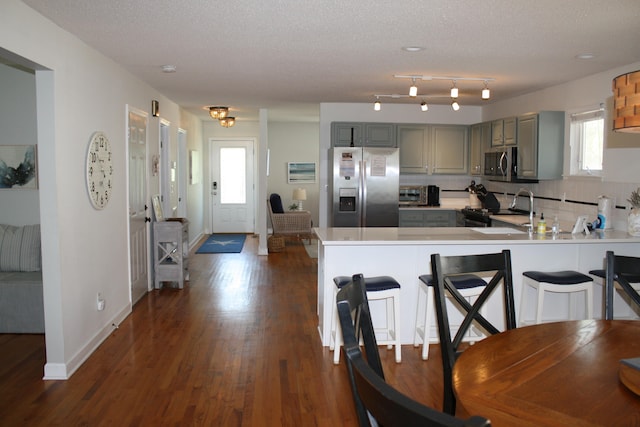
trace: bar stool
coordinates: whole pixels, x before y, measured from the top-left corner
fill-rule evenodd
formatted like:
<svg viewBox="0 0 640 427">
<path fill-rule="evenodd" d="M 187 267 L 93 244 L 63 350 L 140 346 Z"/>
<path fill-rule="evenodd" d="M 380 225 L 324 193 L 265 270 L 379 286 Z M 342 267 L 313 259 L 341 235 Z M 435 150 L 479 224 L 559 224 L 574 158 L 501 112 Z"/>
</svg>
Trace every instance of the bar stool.
<svg viewBox="0 0 640 427">
<path fill-rule="evenodd" d="M 377 339 L 378 344 L 387 345 L 389 350 L 395 345 L 395 359 L 397 363 L 401 363 L 400 322 L 400 292 L 401 286 L 393 277 L 387 276 L 377 276 L 364 279 L 366 287 L 367 297 L 369 301 L 386 300 L 386 324 L 384 328 L 375 328 L 376 338 L 381 334 L 385 334 L 387 339 L 383 340 Z M 348 276 L 338 276 L 333 279 L 335 285 L 331 321 L 330 349 L 334 351 L 333 364 L 339 364 L 340 354 L 340 347 L 342 344 L 342 337 L 340 331 L 337 331 L 338 323 L 336 304 L 336 298 L 338 291 L 353 279 Z"/>
<path fill-rule="evenodd" d="M 568 270 L 570 271 L 545 272 L 541 271 L 527 271 L 523 272 L 523 287 L 521 296 L 520 309 L 519 313 L 520 319 L 519 324 L 524 326 L 525 322 L 522 318 L 524 313 L 526 294 L 526 285 L 533 288 L 537 291 L 535 325 L 542 323 L 542 318 L 544 298 L 544 292 L 572 294 L 585 291 L 585 307 L 586 319 L 593 318 L 593 278 L 589 276 L 576 271 Z M 574 319 L 574 305 L 571 300 L 572 295 L 570 295 L 569 314 L 570 319 Z"/>
<path fill-rule="evenodd" d="M 423 360 L 428 360 L 429 352 L 431 326 L 435 324 L 433 313 L 435 309 L 434 303 L 433 280 L 432 275 L 428 274 L 419 276 L 419 282 L 415 329 L 414 336 L 414 347 L 419 347 L 421 339 L 423 344 L 421 356 Z M 455 287 L 459 290 L 462 296 L 468 299 L 476 298 L 481 294 L 483 289 L 488 284 L 480 277 L 473 274 L 461 274 L 456 276 L 450 276 L 451 281 Z M 425 300 L 424 316 L 420 316 L 421 300 Z"/>
</svg>

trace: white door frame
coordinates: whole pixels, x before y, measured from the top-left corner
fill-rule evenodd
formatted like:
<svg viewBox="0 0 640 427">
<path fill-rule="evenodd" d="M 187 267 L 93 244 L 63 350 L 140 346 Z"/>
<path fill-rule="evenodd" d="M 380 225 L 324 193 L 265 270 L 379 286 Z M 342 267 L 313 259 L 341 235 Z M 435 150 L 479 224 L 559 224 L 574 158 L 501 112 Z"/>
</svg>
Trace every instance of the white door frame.
<svg viewBox="0 0 640 427">
<path fill-rule="evenodd" d="M 178 217 L 185 218 L 187 217 L 187 196 L 188 174 L 188 166 L 187 131 L 181 128 L 178 128 L 178 178 L 178 212 L 177 210 Z"/>
</svg>

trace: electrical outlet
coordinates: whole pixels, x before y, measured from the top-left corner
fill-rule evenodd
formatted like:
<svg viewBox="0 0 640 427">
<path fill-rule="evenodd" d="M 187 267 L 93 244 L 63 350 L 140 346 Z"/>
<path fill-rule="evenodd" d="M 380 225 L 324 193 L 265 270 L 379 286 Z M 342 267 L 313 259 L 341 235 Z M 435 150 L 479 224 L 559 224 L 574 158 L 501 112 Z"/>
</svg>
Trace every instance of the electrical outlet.
<svg viewBox="0 0 640 427">
<path fill-rule="evenodd" d="M 97 310 L 99 311 L 103 311 L 105 307 L 105 301 L 103 298 L 101 293 L 98 293 L 97 296 Z"/>
</svg>

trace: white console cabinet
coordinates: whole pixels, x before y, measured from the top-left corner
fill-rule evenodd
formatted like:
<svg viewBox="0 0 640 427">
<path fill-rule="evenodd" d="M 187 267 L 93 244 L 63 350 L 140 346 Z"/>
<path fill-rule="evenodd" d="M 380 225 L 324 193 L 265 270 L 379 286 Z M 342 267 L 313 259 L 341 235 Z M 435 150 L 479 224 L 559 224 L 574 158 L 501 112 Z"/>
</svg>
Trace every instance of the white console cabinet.
<svg viewBox="0 0 640 427">
<path fill-rule="evenodd" d="M 162 282 L 177 282 L 179 289 L 183 288 L 185 280 L 189 280 L 188 261 L 188 220 L 181 218 L 177 218 L 173 220 L 155 222 L 153 226 L 154 250 L 154 270 L 155 276 L 154 285 L 157 290 L 161 287 Z"/>
</svg>

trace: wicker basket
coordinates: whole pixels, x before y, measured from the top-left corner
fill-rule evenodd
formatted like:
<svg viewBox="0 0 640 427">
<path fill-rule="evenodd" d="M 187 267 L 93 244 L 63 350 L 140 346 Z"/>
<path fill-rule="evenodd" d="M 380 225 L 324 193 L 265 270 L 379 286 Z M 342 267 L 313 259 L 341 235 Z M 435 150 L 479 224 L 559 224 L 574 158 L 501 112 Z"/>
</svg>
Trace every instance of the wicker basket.
<svg viewBox="0 0 640 427">
<path fill-rule="evenodd" d="M 285 241 L 284 237 L 280 236 L 273 236 L 273 235 L 268 238 L 268 251 L 271 252 L 280 252 L 284 250 L 285 248 Z"/>
</svg>

